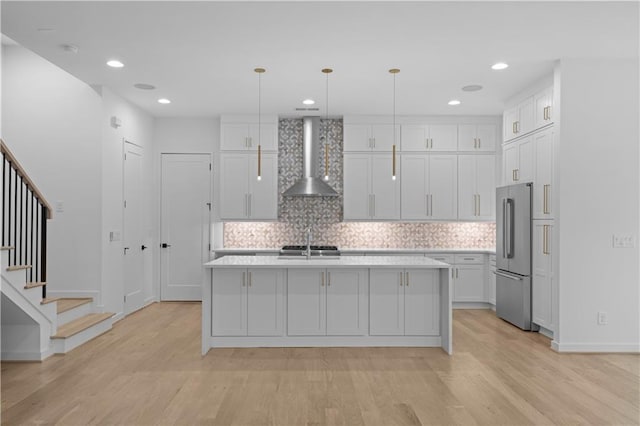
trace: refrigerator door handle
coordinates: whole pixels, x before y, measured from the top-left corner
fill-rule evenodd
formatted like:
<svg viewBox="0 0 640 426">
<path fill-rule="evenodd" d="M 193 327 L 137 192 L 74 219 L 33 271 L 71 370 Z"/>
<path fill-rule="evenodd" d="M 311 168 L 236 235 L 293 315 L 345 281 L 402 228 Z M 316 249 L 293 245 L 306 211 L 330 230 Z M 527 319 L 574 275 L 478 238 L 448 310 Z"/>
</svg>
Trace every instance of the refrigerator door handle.
<svg viewBox="0 0 640 426">
<path fill-rule="evenodd" d="M 518 281 L 522 281 L 523 279 L 522 277 L 518 277 L 513 275 L 507 274 L 500 272 L 496 271 L 492 271 L 493 274 L 506 278 Z"/>
<path fill-rule="evenodd" d="M 503 211 L 502 224 L 502 254 L 503 258 L 508 258 L 507 245 L 507 228 L 506 224 L 507 218 L 507 199 L 503 199 L 502 202 Z"/>
<path fill-rule="evenodd" d="M 506 237 L 506 248 L 505 250 L 507 258 L 513 258 L 513 199 L 507 198 L 505 201 L 506 208 L 505 223 L 507 230 L 505 233 Z"/>
</svg>

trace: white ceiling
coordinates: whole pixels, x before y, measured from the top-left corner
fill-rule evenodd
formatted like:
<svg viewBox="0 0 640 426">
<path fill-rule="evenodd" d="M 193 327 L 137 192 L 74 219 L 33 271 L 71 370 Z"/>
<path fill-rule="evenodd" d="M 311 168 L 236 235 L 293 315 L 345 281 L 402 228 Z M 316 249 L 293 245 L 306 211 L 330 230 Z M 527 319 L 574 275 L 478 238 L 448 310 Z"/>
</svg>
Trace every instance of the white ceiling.
<svg viewBox="0 0 640 426">
<path fill-rule="evenodd" d="M 324 113 L 325 93 L 324 67 L 335 68 L 330 78 L 330 115 L 392 113 L 392 76 L 386 71 L 395 66 L 402 70 L 397 76 L 397 114 L 499 114 L 505 101 L 523 87 L 550 74 L 555 60 L 565 57 L 638 57 L 638 2 L 582 2 L 252 2 L 91 2 L 42 2 L 2 1 L 2 33 L 90 84 L 105 85 L 156 116 L 209 116 L 224 113 L 255 113 L 257 109 L 257 75 L 252 71 L 257 65 L 268 69 L 262 80 L 263 112 L 293 115 L 303 99 L 311 96 Z M 127 64 L 120 70 L 105 67 L 105 62 L 115 57 Z M 133 88 L 133 83 L 149 83 L 158 87 L 153 93 Z M 483 84 L 482 92 L 464 93 L 460 88 L 468 84 Z M 496 60 L 510 63 L 509 69 L 498 72 L 489 68 Z M 80 47 L 77 54 L 63 52 L 60 45 L 70 43 Z M 157 105 L 159 96 L 173 100 L 171 105 Z M 461 106 L 451 107 L 446 103 L 455 97 L 463 102 Z M 37 31 L 43 27 L 54 31 Z"/>
</svg>

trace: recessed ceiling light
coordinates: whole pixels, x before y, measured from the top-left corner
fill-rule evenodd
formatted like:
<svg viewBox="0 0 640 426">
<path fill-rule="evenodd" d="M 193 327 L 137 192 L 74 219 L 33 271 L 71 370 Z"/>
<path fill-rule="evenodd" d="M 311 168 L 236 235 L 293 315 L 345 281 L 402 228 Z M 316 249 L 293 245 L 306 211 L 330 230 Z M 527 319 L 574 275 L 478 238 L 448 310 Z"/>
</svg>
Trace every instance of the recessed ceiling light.
<svg viewBox="0 0 640 426">
<path fill-rule="evenodd" d="M 468 85 L 463 87 L 462 86 L 462 90 L 468 92 L 473 92 L 477 91 L 482 90 L 483 86 L 479 85 Z"/>
<path fill-rule="evenodd" d="M 453 106 L 458 105 L 462 103 L 458 100 L 454 99 L 455 100 L 451 100 L 448 102 L 448 106 L 449 105 Z"/>
<path fill-rule="evenodd" d="M 124 65 L 121 61 L 117 60 L 109 60 L 107 63 L 107 65 L 113 68 L 120 68 L 124 67 Z"/>
<path fill-rule="evenodd" d="M 77 54 L 79 50 L 78 46 L 71 44 L 65 44 L 61 45 L 61 47 L 65 52 Z"/>
<path fill-rule="evenodd" d="M 312 99 L 306 99 L 301 102 L 305 105 L 314 105 L 315 103 L 316 102 Z"/>
<path fill-rule="evenodd" d="M 168 99 L 164 98 L 159 98 L 157 102 L 161 104 L 169 104 L 172 102 Z"/>
<path fill-rule="evenodd" d="M 509 65 L 505 63 L 500 62 L 495 64 L 490 67 L 494 70 L 502 70 L 508 68 Z"/>
<path fill-rule="evenodd" d="M 143 90 L 154 90 L 156 87 L 150 84 L 142 83 L 137 83 L 133 85 L 135 88 Z"/>
</svg>

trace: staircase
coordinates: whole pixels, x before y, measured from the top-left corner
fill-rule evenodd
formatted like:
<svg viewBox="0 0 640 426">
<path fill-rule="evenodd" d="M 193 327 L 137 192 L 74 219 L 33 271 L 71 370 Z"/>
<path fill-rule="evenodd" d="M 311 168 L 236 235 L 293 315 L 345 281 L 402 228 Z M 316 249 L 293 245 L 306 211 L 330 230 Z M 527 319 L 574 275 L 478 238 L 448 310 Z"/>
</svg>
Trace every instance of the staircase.
<svg viewBox="0 0 640 426">
<path fill-rule="evenodd" d="M 2 278 L 1 291 L 2 360 L 42 360 L 54 353 L 64 354 L 93 338 L 111 329 L 114 314 L 94 312 L 96 308 L 91 298 L 47 298 L 47 221 L 53 218 L 51 207 L 6 145 L 0 140 L 3 179 L 1 239 L 2 245 L 0 249 Z"/>
</svg>

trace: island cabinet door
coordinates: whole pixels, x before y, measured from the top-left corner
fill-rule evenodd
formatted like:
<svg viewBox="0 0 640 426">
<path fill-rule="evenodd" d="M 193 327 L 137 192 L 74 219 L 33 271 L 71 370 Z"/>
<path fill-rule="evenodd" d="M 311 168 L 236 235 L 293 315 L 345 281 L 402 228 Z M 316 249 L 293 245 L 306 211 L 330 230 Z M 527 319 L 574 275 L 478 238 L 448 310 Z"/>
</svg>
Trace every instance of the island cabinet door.
<svg viewBox="0 0 640 426">
<path fill-rule="evenodd" d="M 327 269 L 327 285 L 326 289 L 327 297 L 326 309 L 327 335 L 363 335 L 367 333 L 367 325 L 366 298 L 367 270 L 337 269 Z"/>
<path fill-rule="evenodd" d="M 283 333 L 283 294 L 284 270 L 272 269 L 250 269 L 247 271 L 248 313 L 248 336 L 281 336 Z"/>
<path fill-rule="evenodd" d="M 440 302 L 438 274 L 439 270 L 428 269 L 430 270 L 406 270 L 404 279 L 405 303 L 405 335 L 410 336 L 439 335 L 439 308 Z"/>
<path fill-rule="evenodd" d="M 288 305 L 287 331 L 288 335 L 295 336 L 326 335 L 326 289 L 325 285 L 326 277 L 326 270 L 313 268 L 312 269 L 289 269 L 287 283 L 287 307 Z"/>
<path fill-rule="evenodd" d="M 243 269 L 215 269 L 213 273 L 212 294 L 212 301 L 211 305 L 212 315 L 212 321 L 211 328 L 213 336 L 247 336 L 247 293 L 246 288 L 247 272 Z"/>
<path fill-rule="evenodd" d="M 371 335 L 404 335 L 404 288 L 403 284 L 404 276 L 404 270 L 400 269 L 370 269 L 370 305 L 369 326 Z"/>
</svg>

